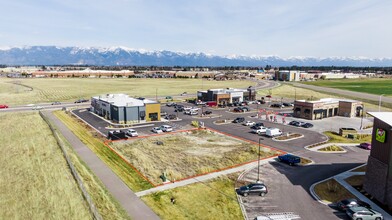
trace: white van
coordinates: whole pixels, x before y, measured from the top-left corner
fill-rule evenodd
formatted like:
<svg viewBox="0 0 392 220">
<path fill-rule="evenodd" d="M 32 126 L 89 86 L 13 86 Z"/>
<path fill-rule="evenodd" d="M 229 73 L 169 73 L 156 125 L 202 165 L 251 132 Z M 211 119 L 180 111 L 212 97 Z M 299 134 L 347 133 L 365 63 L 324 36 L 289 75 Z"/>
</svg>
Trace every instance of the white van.
<svg viewBox="0 0 392 220">
<path fill-rule="evenodd" d="M 276 128 L 269 128 L 268 130 L 267 128 L 265 135 L 269 137 L 273 137 L 282 135 L 282 131 L 280 129 Z"/>
</svg>

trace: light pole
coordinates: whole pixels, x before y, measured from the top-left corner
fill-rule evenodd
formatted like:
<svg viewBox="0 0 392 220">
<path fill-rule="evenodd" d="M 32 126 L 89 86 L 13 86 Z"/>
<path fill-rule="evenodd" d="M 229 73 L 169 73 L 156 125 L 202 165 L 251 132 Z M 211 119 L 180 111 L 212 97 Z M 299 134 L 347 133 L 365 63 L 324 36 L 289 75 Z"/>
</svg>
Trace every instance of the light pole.
<svg viewBox="0 0 392 220">
<path fill-rule="evenodd" d="M 364 108 L 364 104 L 360 104 L 362 105 L 361 114 L 361 121 L 360 130 L 362 130 L 363 126 L 363 118 Z"/>
<path fill-rule="evenodd" d="M 256 183 L 260 183 L 260 152 L 261 144 L 261 140 L 265 140 L 263 138 L 259 138 L 259 142 L 258 153 L 258 166 L 257 179 Z"/>
<path fill-rule="evenodd" d="M 386 94 L 381 94 L 379 97 L 379 110 L 378 110 L 380 113 L 381 105 L 381 99 L 383 95 L 384 95 Z"/>
</svg>

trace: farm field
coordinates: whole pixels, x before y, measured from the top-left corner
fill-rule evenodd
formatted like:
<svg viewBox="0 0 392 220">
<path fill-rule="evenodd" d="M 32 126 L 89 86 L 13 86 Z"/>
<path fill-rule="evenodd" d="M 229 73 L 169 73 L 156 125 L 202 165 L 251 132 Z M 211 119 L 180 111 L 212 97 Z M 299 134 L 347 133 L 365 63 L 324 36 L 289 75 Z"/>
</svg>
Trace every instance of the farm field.
<svg viewBox="0 0 392 220">
<path fill-rule="evenodd" d="M 258 90 L 257 92 L 258 96 L 262 96 L 271 95 L 272 97 L 270 101 L 275 102 L 280 102 L 281 98 L 290 99 L 294 102 L 295 98 L 298 100 L 318 100 L 322 98 L 345 98 L 334 95 L 319 92 L 308 89 L 296 87 L 287 84 L 283 84 L 280 86 L 272 89 L 268 89 Z M 365 102 L 364 101 L 365 111 L 378 111 L 378 106 L 379 105 Z M 384 107 L 381 107 L 381 110 L 385 111 L 389 111 L 392 109 Z"/>
<path fill-rule="evenodd" d="M 16 105 L 42 103 L 48 103 L 56 101 L 66 102 L 70 101 L 72 102 L 80 98 L 88 98 L 99 95 L 111 93 L 123 93 L 138 97 L 149 97 L 175 95 L 179 95 L 184 92 L 191 93 L 195 93 L 199 90 L 213 88 L 231 87 L 236 88 L 245 88 L 255 83 L 244 80 L 218 81 L 211 81 L 203 79 L 135 79 L 122 78 L 116 79 L 80 78 L 43 78 L 21 79 L 14 79 L 0 78 L 0 100 L 4 103 L 10 105 Z"/>
<path fill-rule="evenodd" d="M 192 130 L 194 131 L 182 132 L 150 137 L 118 142 L 112 142 L 111 147 L 121 154 L 151 181 L 155 184 L 159 184 L 163 182 L 159 177 L 164 171 L 170 181 L 177 180 L 225 168 L 257 159 L 258 145 L 247 142 L 214 132 L 207 130 Z M 268 148 L 262 148 L 261 157 L 269 157 L 278 153 Z M 162 142 L 158 146 L 157 142 Z"/>
<path fill-rule="evenodd" d="M 0 137 L 1 146 L 0 151 L 1 158 L 0 163 L 1 170 L 0 175 L 0 215 L 2 219 L 93 219 L 85 201 L 68 167 L 60 149 L 48 126 L 39 115 L 38 113 L 4 113 L 0 115 L 0 130 L 5 131 Z"/>
<path fill-rule="evenodd" d="M 142 197 L 142 200 L 158 214 L 161 219 L 176 219 L 180 220 L 185 219 L 243 219 L 240 207 L 237 200 L 234 188 L 235 186 L 235 180 L 238 175 L 223 176 L 213 180 L 206 182 L 192 184 L 190 185 L 156 193 Z M 171 198 L 175 198 L 175 203 L 171 204 Z"/>
<path fill-rule="evenodd" d="M 354 79 L 332 80 L 320 80 L 312 82 L 305 82 L 303 83 L 317 86 L 328 87 L 347 90 L 351 91 L 369 93 L 378 95 L 385 94 L 385 96 L 392 96 L 392 79 L 379 78 L 377 79 Z"/>
</svg>

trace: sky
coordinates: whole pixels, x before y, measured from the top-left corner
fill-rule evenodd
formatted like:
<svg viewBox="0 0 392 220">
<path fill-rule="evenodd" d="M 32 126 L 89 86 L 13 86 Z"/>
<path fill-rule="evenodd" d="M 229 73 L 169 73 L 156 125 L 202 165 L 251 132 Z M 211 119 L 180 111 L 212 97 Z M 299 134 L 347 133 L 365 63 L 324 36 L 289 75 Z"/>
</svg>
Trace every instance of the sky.
<svg viewBox="0 0 392 220">
<path fill-rule="evenodd" d="M 373 58 L 392 57 L 392 0 L 196 0 L 50 0 L 0 0 L 1 19 L 0 26 L 0 47 L 15 46 L 54 46 L 105 47 L 121 46 L 135 49 L 152 50 L 165 50 L 181 52 L 201 52 L 216 55 L 240 55 L 253 56 L 274 55 L 287 58 L 294 56 L 329 57 L 364 57 Z"/>
</svg>

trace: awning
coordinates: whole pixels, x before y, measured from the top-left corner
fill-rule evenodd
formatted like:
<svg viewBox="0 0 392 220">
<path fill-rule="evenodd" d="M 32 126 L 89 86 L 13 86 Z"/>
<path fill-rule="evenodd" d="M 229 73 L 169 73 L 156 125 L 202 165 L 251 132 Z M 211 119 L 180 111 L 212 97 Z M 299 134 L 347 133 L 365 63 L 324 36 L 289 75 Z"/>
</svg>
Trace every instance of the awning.
<svg viewBox="0 0 392 220">
<path fill-rule="evenodd" d="M 314 110 L 314 113 L 317 114 L 324 112 L 324 109 L 318 109 Z"/>
</svg>

